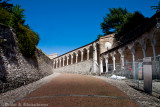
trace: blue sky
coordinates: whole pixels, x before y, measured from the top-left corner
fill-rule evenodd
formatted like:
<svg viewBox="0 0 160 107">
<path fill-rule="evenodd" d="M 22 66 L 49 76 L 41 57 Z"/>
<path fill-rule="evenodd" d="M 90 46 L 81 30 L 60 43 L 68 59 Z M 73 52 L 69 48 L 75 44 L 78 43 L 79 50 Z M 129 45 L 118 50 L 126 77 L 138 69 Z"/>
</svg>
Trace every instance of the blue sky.
<svg viewBox="0 0 160 107">
<path fill-rule="evenodd" d="M 103 34 L 100 25 L 101 22 L 103 22 L 103 17 L 107 14 L 105 13 L 109 13 L 108 8 L 119 8 L 117 7 L 127 8 L 128 11 L 132 12 L 136 11 L 140 11 L 145 17 L 150 17 L 155 14 L 155 11 L 150 8 L 153 5 L 157 5 L 159 1 L 160 0 L 11 0 L 12 3 L 15 4 L 21 5 L 22 8 L 25 8 L 26 23 L 30 25 L 31 28 L 35 31 L 39 33 L 40 37 L 40 41 L 38 45 L 38 46 L 41 50 L 47 54 L 50 54 L 57 53 L 60 55 L 67 52 L 79 47 L 87 44 L 95 40 L 96 39 L 98 34 Z"/>
</svg>

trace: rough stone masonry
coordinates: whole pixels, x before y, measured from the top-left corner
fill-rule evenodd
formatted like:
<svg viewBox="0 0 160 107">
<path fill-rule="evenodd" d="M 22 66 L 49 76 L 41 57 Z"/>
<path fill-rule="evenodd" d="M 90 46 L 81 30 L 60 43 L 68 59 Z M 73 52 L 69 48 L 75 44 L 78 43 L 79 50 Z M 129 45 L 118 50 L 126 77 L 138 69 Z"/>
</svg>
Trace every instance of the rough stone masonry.
<svg viewBox="0 0 160 107">
<path fill-rule="evenodd" d="M 53 73 L 52 68 L 53 65 L 52 60 L 47 57 L 40 49 L 36 48 L 35 55 L 32 57 L 31 58 L 25 57 L 22 55 L 18 47 L 16 35 L 14 29 L 4 25 L 0 24 L 0 90 L 6 91 L 20 86 L 27 84 L 40 79 L 44 77 Z"/>
</svg>

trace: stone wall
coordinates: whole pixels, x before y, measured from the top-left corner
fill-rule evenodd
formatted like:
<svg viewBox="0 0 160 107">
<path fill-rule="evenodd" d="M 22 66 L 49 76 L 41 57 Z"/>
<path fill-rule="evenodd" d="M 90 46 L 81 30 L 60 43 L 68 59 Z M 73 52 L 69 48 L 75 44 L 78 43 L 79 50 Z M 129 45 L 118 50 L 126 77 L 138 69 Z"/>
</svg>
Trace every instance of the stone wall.
<svg viewBox="0 0 160 107">
<path fill-rule="evenodd" d="M 80 62 L 76 64 L 68 65 L 63 67 L 57 68 L 52 71 L 56 72 L 60 72 L 71 73 L 86 74 L 91 74 L 92 66 L 92 60 L 87 60 Z"/>
<path fill-rule="evenodd" d="M 19 49 L 18 47 L 16 35 L 14 30 L 11 28 L 7 26 L 0 24 L 0 90 L 2 90 L 2 88 L 6 88 L 7 90 L 10 86 L 10 88 L 15 88 L 25 84 L 27 84 L 40 79 L 44 77 L 53 73 L 53 64 L 52 60 L 47 57 L 40 49 L 36 48 L 35 55 L 32 57 L 31 58 L 25 57 L 21 54 Z M 5 83 L 10 85 L 6 85 L 4 86 Z"/>
<path fill-rule="evenodd" d="M 100 54 L 107 51 L 107 50 L 111 49 L 113 45 L 116 41 L 114 37 L 116 35 L 114 34 L 110 34 L 105 36 L 104 36 L 99 39 L 100 43 Z M 106 46 L 108 45 L 106 44 L 107 42 L 111 44 L 111 47 L 110 48 Z"/>
</svg>

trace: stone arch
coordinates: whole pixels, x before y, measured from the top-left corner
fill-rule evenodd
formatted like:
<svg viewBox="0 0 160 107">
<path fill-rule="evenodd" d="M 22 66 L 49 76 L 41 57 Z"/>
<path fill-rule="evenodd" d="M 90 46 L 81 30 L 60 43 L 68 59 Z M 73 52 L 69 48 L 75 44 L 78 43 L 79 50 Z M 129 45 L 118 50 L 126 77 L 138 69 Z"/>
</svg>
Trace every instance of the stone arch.
<svg viewBox="0 0 160 107">
<path fill-rule="evenodd" d="M 81 51 L 79 50 L 78 49 L 77 54 L 78 54 L 77 63 L 81 62 Z"/>
<path fill-rule="evenodd" d="M 87 60 L 87 49 L 85 47 L 83 50 L 83 61 Z"/>
<path fill-rule="evenodd" d="M 124 52 L 124 64 L 126 65 L 127 62 L 132 62 L 132 54 L 130 49 L 126 46 Z"/>
<path fill-rule="evenodd" d="M 76 62 L 76 52 L 73 52 L 73 64 L 77 63 Z"/>
<path fill-rule="evenodd" d="M 89 46 L 88 50 L 89 48 L 89 59 L 93 59 L 93 46 Z"/>
<path fill-rule="evenodd" d="M 57 68 L 57 59 L 55 59 L 55 68 Z"/>
<path fill-rule="evenodd" d="M 67 56 L 64 56 L 64 60 L 65 58 L 64 62 L 64 66 L 68 65 L 67 64 Z"/>
<path fill-rule="evenodd" d="M 53 67 L 55 70 L 56 66 L 56 63 L 54 59 L 53 63 Z"/>
<path fill-rule="evenodd" d="M 107 51 L 112 48 L 112 44 L 108 41 L 105 42 L 105 47 Z"/>
<path fill-rule="evenodd" d="M 103 70 L 103 72 L 106 72 L 106 65 L 105 58 L 103 56 L 102 58 Z"/>
<path fill-rule="evenodd" d="M 108 56 L 108 71 L 113 71 L 113 62 L 111 53 L 109 53 Z"/>
<path fill-rule="evenodd" d="M 58 58 L 58 69 L 60 66 L 60 58 Z"/>
<path fill-rule="evenodd" d="M 120 64 L 120 60 L 121 56 L 119 52 L 118 51 L 117 49 L 115 52 L 115 57 L 116 61 L 115 59 L 116 64 Z"/>
<path fill-rule="evenodd" d="M 115 50 L 114 53 L 115 53 L 114 57 L 115 55 L 115 64 L 116 70 L 119 70 L 121 67 L 121 59 L 120 61 L 121 57 L 121 56 L 118 50 Z"/>
<path fill-rule="evenodd" d="M 141 44 L 138 42 L 136 42 L 135 45 L 135 61 L 140 60 L 142 60 L 144 57 Z"/>
<path fill-rule="evenodd" d="M 133 52 L 133 47 L 127 46 L 126 46 L 123 48 L 124 50 L 123 49 L 124 59 L 121 58 L 121 65 L 121 69 L 125 68 L 125 72 L 121 72 L 119 73 L 123 73 L 124 76 L 128 78 L 132 78 L 133 74 L 132 75 L 133 65 L 133 60 L 132 56 L 133 58 L 131 50 L 131 48 Z M 122 61 L 122 60 L 124 60 L 124 64 Z"/>
<path fill-rule="evenodd" d="M 108 64 L 113 64 L 111 52 L 110 54 L 109 52 L 108 57 Z"/>
<path fill-rule="evenodd" d="M 64 57 L 63 55 L 62 66 L 65 66 L 65 55 Z M 64 64 L 64 65 L 63 65 L 63 64 Z"/>
<path fill-rule="evenodd" d="M 100 61 L 99 63 L 100 60 L 99 57 L 100 59 L 100 47 L 98 43 L 96 43 L 97 56 L 97 62 L 99 65 Z"/>
<path fill-rule="evenodd" d="M 153 57 L 154 55 L 153 54 L 153 50 L 151 42 L 152 41 L 148 38 L 146 38 L 145 42 L 146 40 L 146 57 Z"/>
<path fill-rule="evenodd" d="M 69 58 L 68 61 L 68 65 L 71 65 L 71 54 L 69 54 L 68 57 Z"/>
<path fill-rule="evenodd" d="M 63 67 L 63 61 L 64 57 L 62 55 L 61 57 L 61 67 Z"/>
<path fill-rule="evenodd" d="M 127 45 L 124 49 L 124 65 L 123 64 L 121 65 L 123 69 L 123 67 L 124 67 L 126 72 L 124 73 L 123 71 L 124 75 L 128 78 L 131 78 L 132 74 L 133 60 L 132 56 L 133 58 L 131 50 Z M 121 58 L 121 63 L 122 63 L 122 59 Z"/>
<path fill-rule="evenodd" d="M 57 61 L 57 68 L 59 68 L 59 59 L 55 60 Z"/>
<path fill-rule="evenodd" d="M 160 55 L 160 32 L 158 31 L 156 32 L 155 32 L 153 40 L 154 38 L 155 40 L 155 45 L 156 55 Z"/>
<path fill-rule="evenodd" d="M 60 63 L 61 66 L 60 67 L 64 66 L 63 65 L 63 57 L 60 58 L 61 62 L 60 61 L 61 65 Z"/>
<path fill-rule="evenodd" d="M 61 60 L 60 62 L 61 58 L 59 58 L 59 69 L 61 66 L 60 67 L 61 62 Z"/>
</svg>

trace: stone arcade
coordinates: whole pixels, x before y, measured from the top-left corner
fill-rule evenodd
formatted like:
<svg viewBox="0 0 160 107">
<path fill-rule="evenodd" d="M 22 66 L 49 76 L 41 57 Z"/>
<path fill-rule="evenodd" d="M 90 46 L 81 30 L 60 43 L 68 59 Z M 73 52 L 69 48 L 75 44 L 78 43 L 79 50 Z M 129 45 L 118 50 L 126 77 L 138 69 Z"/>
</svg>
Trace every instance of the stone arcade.
<svg viewBox="0 0 160 107">
<path fill-rule="evenodd" d="M 90 74 L 102 74 L 103 72 L 114 71 L 116 70 L 116 66 L 117 64 L 121 65 L 121 70 L 125 66 L 125 62 L 129 62 L 133 63 L 133 72 L 135 72 L 135 64 L 134 64 L 138 59 L 142 59 L 146 57 L 153 57 L 155 61 L 155 57 L 160 54 L 160 32 L 157 21 L 156 20 L 160 15 L 160 13 L 157 13 L 149 19 L 147 23 L 141 25 L 131 31 L 129 35 L 131 36 L 130 40 L 127 40 L 123 43 L 116 45 L 117 43 L 114 37 L 115 34 L 113 34 L 107 35 L 96 40 L 91 43 L 71 51 L 55 58 L 53 58 L 53 64 L 54 72 L 69 72 L 73 73 Z M 138 35 L 134 32 L 139 32 L 137 33 L 141 35 Z"/>
</svg>

